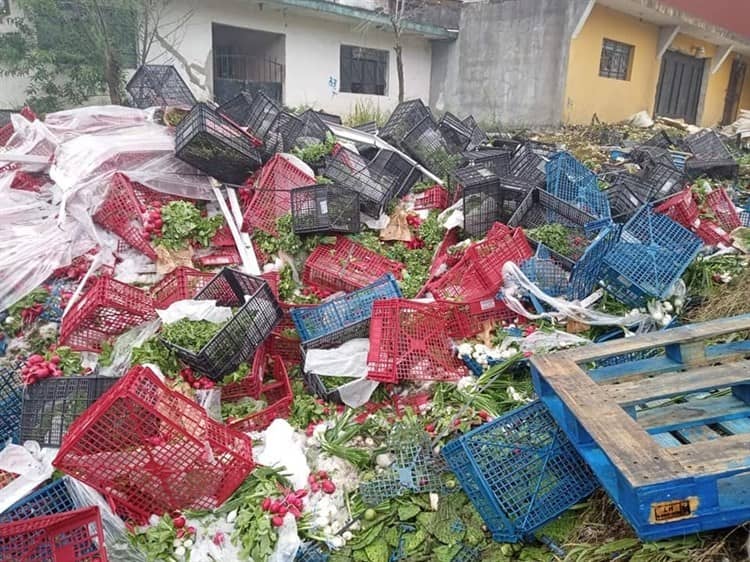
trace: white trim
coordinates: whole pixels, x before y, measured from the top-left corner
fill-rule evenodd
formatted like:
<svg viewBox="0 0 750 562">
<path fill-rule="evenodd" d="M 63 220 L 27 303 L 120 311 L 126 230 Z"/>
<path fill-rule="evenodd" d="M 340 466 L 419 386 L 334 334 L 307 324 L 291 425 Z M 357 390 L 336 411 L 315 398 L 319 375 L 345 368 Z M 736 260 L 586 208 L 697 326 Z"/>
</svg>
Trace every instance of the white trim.
<svg viewBox="0 0 750 562">
<path fill-rule="evenodd" d="M 660 27 L 659 34 L 659 39 L 657 47 L 657 53 L 656 57 L 659 61 L 669 48 L 680 31 L 680 25 L 668 26 Z"/>
<path fill-rule="evenodd" d="M 728 45 L 720 46 L 717 51 L 712 63 L 711 69 L 710 71 L 712 75 L 716 74 L 733 50 L 735 45 L 730 44 Z"/>
<path fill-rule="evenodd" d="M 587 5 L 578 22 L 572 34 L 572 39 L 576 39 L 581 32 L 591 13 L 596 2 L 596 0 L 589 0 Z"/>
</svg>

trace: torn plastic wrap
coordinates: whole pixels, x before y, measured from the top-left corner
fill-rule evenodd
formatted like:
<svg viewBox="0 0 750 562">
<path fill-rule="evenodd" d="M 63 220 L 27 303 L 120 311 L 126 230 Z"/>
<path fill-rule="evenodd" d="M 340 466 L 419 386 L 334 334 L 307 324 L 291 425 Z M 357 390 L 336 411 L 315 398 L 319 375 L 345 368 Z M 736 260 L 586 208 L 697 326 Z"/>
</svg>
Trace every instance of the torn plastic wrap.
<svg viewBox="0 0 750 562">
<path fill-rule="evenodd" d="M 52 476 L 54 469 L 51 464 L 56 452 L 54 449 L 41 449 L 35 441 L 28 441 L 22 446 L 8 443 L 0 453 L 0 470 L 13 474 L 19 475 L 0 490 L 0 514 L 15 503 L 29 494 L 41 484 Z"/>
<path fill-rule="evenodd" d="M 15 155 L 40 157 L 43 162 L 38 164 L 26 163 L 18 164 L 16 168 L 27 172 L 41 172 L 47 170 L 59 145 L 59 139 L 48 128 L 44 123 L 38 120 L 29 121 L 19 114 L 13 114 L 10 119 L 14 129 L 13 134 L 5 145 L 5 152 Z M 5 161 L 0 161 L 0 164 L 5 165 Z"/>
<path fill-rule="evenodd" d="M 90 134 L 105 130 L 110 131 L 117 129 L 142 125 L 153 120 L 153 111 L 120 106 L 110 105 L 106 106 L 92 106 L 68 110 L 47 114 L 43 122 L 48 129 L 62 141 L 85 134 Z"/>
</svg>

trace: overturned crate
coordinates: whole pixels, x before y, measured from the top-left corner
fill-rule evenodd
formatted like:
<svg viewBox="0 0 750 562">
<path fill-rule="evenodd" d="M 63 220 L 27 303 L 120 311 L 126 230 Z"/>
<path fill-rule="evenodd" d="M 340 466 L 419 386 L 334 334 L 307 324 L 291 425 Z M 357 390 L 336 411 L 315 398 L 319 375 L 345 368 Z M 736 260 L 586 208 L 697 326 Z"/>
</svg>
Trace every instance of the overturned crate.
<svg viewBox="0 0 750 562">
<path fill-rule="evenodd" d="M 507 150 L 493 149 L 466 151 L 461 153 L 461 166 L 480 166 L 485 167 L 491 170 L 501 177 L 510 175 L 511 169 L 511 162 L 512 152 Z"/>
<path fill-rule="evenodd" d="M 24 391 L 21 421 L 21 442 L 29 440 L 37 441 L 42 447 L 59 447 L 70 426 L 85 410 L 118 381 L 118 378 L 95 376 L 68 377 L 44 379 L 26 387 Z"/>
<path fill-rule="evenodd" d="M 361 212 L 373 218 L 378 219 L 385 206 L 389 203 L 398 187 L 396 178 L 373 166 L 358 154 L 346 148 L 339 147 L 330 160 L 324 172 L 325 176 L 336 183 L 359 193 Z"/>
<path fill-rule="evenodd" d="M 53 463 L 55 467 L 109 496 L 121 516 L 143 525 L 153 513 L 158 515 L 184 509 L 209 510 L 218 508 L 245 479 L 254 466 L 251 440 L 246 436 L 212 420 L 201 406 L 181 394 L 170 390 L 148 367 L 136 366 L 72 424 Z"/>
<path fill-rule="evenodd" d="M 532 358 L 532 374 L 536 391 L 562 429 L 590 466 L 621 512 L 643 540 L 656 540 L 737 525 L 749 519 L 750 499 L 747 493 L 750 463 L 747 453 L 750 442 L 750 402 L 747 360 L 750 344 L 743 336 L 750 328 L 750 316 L 746 315 L 677 328 Z M 657 356 L 599 368 L 590 368 L 591 363 L 627 353 L 651 352 L 660 351 Z"/>
<path fill-rule="evenodd" d="M 188 115 L 177 126 L 175 141 L 175 153 L 178 158 L 220 181 L 236 185 L 242 184 L 262 163 L 260 155 L 257 150 L 257 142 L 237 125 L 205 104 L 200 103 L 195 105 Z"/>
<path fill-rule="evenodd" d="M 293 220 L 293 230 L 297 234 L 323 233 L 327 232 L 342 233 L 356 233 L 360 231 L 359 198 L 358 193 L 344 187 L 333 184 L 321 184 L 294 189 L 291 193 L 291 208 Z"/>
<path fill-rule="evenodd" d="M 39 489 L 15 503 L 0 514 L 0 523 L 4 523 L 23 520 L 72 511 L 78 507 L 71 494 L 68 486 L 69 478 L 63 477 Z"/>
<path fill-rule="evenodd" d="M 175 106 L 185 108 L 191 108 L 196 102 L 195 97 L 174 66 L 168 65 L 142 65 L 137 70 L 126 86 L 126 90 L 130 95 L 136 107 L 141 108 Z"/>
<path fill-rule="evenodd" d="M 460 161 L 460 155 L 451 150 L 440 129 L 431 116 L 427 116 L 413 127 L 404 138 L 402 144 L 412 157 L 428 170 L 439 177 L 447 178 L 455 171 Z"/>
<path fill-rule="evenodd" d="M 243 362 L 250 359 L 282 318 L 282 311 L 268 284 L 263 278 L 251 276 L 225 267 L 195 296 L 195 300 L 209 300 L 216 301 L 217 306 L 238 308 L 231 318 L 201 350 L 189 350 L 162 338 L 162 343 L 173 351 L 183 363 L 214 380 L 219 380 L 231 373 Z"/>
<path fill-rule="evenodd" d="M 611 215 L 607 195 L 599 189 L 597 176 L 568 153 L 561 152 L 552 156 L 546 166 L 547 180 L 547 190 L 554 195 L 598 219 L 609 219 Z"/>
<path fill-rule="evenodd" d="M 522 143 L 517 145 L 513 153 L 510 164 L 510 174 L 514 176 L 525 180 L 538 187 L 544 187 L 546 184 L 546 173 L 545 169 L 547 161 L 544 157 L 536 153 L 529 143 Z"/>
<path fill-rule="evenodd" d="M 220 105 L 217 111 L 230 119 L 236 124 L 240 126 L 246 126 L 250 113 L 250 109 L 252 105 L 253 97 L 249 92 L 244 91 Z"/>
<path fill-rule="evenodd" d="M 373 158 L 370 163 L 370 169 L 380 172 L 387 176 L 394 178 L 393 183 L 394 187 L 392 197 L 396 198 L 400 198 L 407 194 L 411 189 L 421 178 L 422 174 L 416 166 L 399 153 L 384 149 L 380 149 Z"/>
<path fill-rule="evenodd" d="M 431 112 L 420 99 L 414 99 L 399 103 L 390 116 L 388 120 L 379 131 L 379 136 L 388 142 L 398 147 L 409 131 L 421 121 L 425 117 L 431 116 Z"/>
<path fill-rule="evenodd" d="M 536 530 L 588 496 L 597 485 L 591 472 L 542 402 L 536 401 L 481 426 L 447 444 L 441 452 L 496 541 L 505 542 L 517 542 L 531 538 Z"/>
<path fill-rule="evenodd" d="M 439 119 L 438 126 L 451 152 L 455 153 L 463 151 L 467 149 L 472 140 L 472 129 L 466 125 L 457 117 L 449 112 L 447 112 Z"/>
<path fill-rule="evenodd" d="M 461 191 L 463 200 L 464 229 L 467 234 L 474 238 L 481 238 L 487 233 L 495 222 L 507 223 L 525 197 L 531 186 L 522 181 L 512 177 L 505 177 L 501 178 L 494 172 L 487 168 L 478 166 L 469 166 L 456 171 L 454 175 L 457 187 Z"/>
<path fill-rule="evenodd" d="M 151 287 L 150 292 L 155 309 L 165 309 L 175 302 L 182 300 L 192 299 L 214 276 L 212 273 L 200 271 L 186 266 L 180 266 L 169 273 L 160 281 Z"/>
</svg>

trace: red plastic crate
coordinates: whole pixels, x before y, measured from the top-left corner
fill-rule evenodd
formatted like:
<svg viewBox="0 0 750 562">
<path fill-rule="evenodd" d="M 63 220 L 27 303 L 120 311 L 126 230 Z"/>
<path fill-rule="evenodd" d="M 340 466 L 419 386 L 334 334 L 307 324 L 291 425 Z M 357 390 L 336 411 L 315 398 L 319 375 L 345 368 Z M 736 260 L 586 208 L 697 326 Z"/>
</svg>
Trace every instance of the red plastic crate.
<svg viewBox="0 0 750 562">
<path fill-rule="evenodd" d="M 236 401 L 246 397 L 265 400 L 268 406 L 263 410 L 241 419 L 228 422 L 229 427 L 244 432 L 265 430 L 276 418 L 287 418 L 290 414 L 293 395 L 286 367 L 282 357 L 268 354 L 267 346 L 263 345 L 256 353 L 253 360 L 252 373 L 242 382 L 225 386 L 222 390 L 222 400 Z M 268 372 L 270 366 L 270 380 L 266 380 Z"/>
<path fill-rule="evenodd" d="M 517 319 L 517 313 L 507 307 L 505 303 L 491 295 L 484 299 L 462 303 L 440 303 L 450 305 L 450 313 L 448 327 L 448 333 L 451 337 L 459 339 L 472 337 L 481 332 L 484 328 L 485 323 L 489 322 L 493 323 Z"/>
<path fill-rule="evenodd" d="M 703 219 L 697 221 L 697 225 L 692 227 L 691 230 L 703 240 L 708 245 L 717 245 L 722 244 L 726 246 L 731 246 L 733 242 L 733 238 L 720 226 L 709 220 L 701 220 Z"/>
<path fill-rule="evenodd" d="M 202 267 L 211 267 L 235 265 L 242 263 L 241 256 L 236 248 L 223 247 L 203 256 L 193 258 L 194 263 Z"/>
<path fill-rule="evenodd" d="M 143 216 L 147 209 L 145 204 L 138 197 L 133 183 L 124 174 L 116 173 L 113 177 L 106 197 L 93 216 L 95 222 L 126 241 L 129 245 L 156 261 L 157 255 L 150 243 L 150 236 L 145 232 Z"/>
<path fill-rule="evenodd" d="M 180 300 L 190 299 L 194 296 L 214 277 L 213 273 L 200 271 L 184 266 L 180 266 L 169 273 L 159 282 L 152 287 L 150 292 L 155 309 L 166 309 L 173 303 Z"/>
<path fill-rule="evenodd" d="M 453 343 L 448 333 L 448 318 L 443 307 L 401 299 L 375 300 L 370 325 L 370 349 L 368 355 L 368 378 L 385 383 L 398 383 L 405 380 L 420 381 L 428 380 L 447 381 L 455 381 L 468 374 L 468 370 L 462 361 L 458 359 L 453 349 Z"/>
<path fill-rule="evenodd" d="M 713 191 L 706 196 L 706 203 L 710 208 L 715 216 L 718 223 L 725 231 L 730 232 L 742 226 L 740 219 L 734 204 L 728 195 L 725 189 L 721 188 Z"/>
<path fill-rule="evenodd" d="M 231 231 L 227 225 L 225 224 L 217 230 L 216 234 L 215 234 L 210 243 L 210 247 L 236 247 Z"/>
<path fill-rule="evenodd" d="M 161 514 L 184 510 L 213 510 L 220 506 L 246 478 L 253 469 L 252 442 L 248 437 L 211 419 L 200 405 L 165 386 L 149 368 L 136 366 L 101 397 L 72 424 L 53 463 L 55 467 L 109 496 L 119 511 L 140 524 L 144 524 L 151 514 Z"/>
<path fill-rule="evenodd" d="M 690 187 L 670 197 L 657 206 L 654 210 L 658 213 L 663 214 L 687 228 L 692 228 L 699 214 L 699 210 Z"/>
<path fill-rule="evenodd" d="M 344 237 L 338 237 L 334 245 L 319 245 L 310 255 L 305 263 L 303 271 L 303 283 L 308 286 L 312 285 L 335 292 L 340 291 L 350 292 L 364 287 L 372 283 L 387 273 L 391 273 L 400 280 L 403 264 L 386 258 Z"/>
<path fill-rule="evenodd" d="M 415 196 L 414 205 L 415 210 L 437 209 L 442 210 L 446 209 L 449 205 L 449 194 L 442 186 L 436 185 L 422 193 Z"/>
<path fill-rule="evenodd" d="M 0 470 L 0 490 L 6 486 L 18 477 L 20 475 L 2 470 Z"/>
<path fill-rule="evenodd" d="M 417 298 L 421 298 L 427 292 L 430 285 L 436 282 L 436 279 L 448 271 L 449 268 L 456 264 L 459 258 L 457 255 L 448 253 L 448 249 L 458 243 L 458 228 L 454 228 L 446 232 L 443 240 L 438 246 L 436 250 L 430 267 L 428 280 L 417 295 Z"/>
<path fill-rule="evenodd" d="M 148 293 L 140 289 L 115 280 L 108 276 L 101 276 L 94 284 L 75 304 L 63 318 L 60 335 L 60 342 L 76 350 L 100 352 L 102 343 L 112 337 L 117 336 L 131 328 L 155 318 L 156 314 L 151 297 Z"/>
<path fill-rule="evenodd" d="M 44 174 L 32 174 L 21 171 L 16 171 L 10 187 L 13 189 L 32 192 L 39 193 L 41 189 L 50 179 Z"/>
<path fill-rule="evenodd" d="M 108 562 L 105 544 L 105 538 L 98 507 L 89 507 L 58 514 L 21 520 L 0 525 L 0 560 L 7 562 Z"/>
<path fill-rule="evenodd" d="M 458 263 L 436 280 L 428 284 L 428 289 L 436 299 L 464 302 L 478 301 L 496 293 L 502 284 L 502 266 L 509 261 L 519 264 L 532 257 L 533 252 L 521 228 L 509 229 L 505 228 L 491 230 L 486 239 L 468 248 Z"/>
<path fill-rule="evenodd" d="M 262 168 L 254 185 L 254 192 L 243 216 L 243 229 L 249 232 L 256 228 L 271 234 L 278 234 L 276 227 L 276 220 L 280 217 L 291 212 L 291 198 L 290 193 L 292 189 L 315 184 L 315 177 L 302 170 L 287 157 L 278 153 L 268 161 Z"/>
<path fill-rule="evenodd" d="M 3 147 L 8 143 L 14 132 L 14 128 L 12 123 L 8 123 L 0 128 L 0 146 Z"/>
<path fill-rule="evenodd" d="M 267 341 L 269 346 L 269 353 L 274 356 L 280 356 L 288 369 L 300 365 L 302 360 L 301 346 L 301 340 L 297 337 L 294 338 L 275 333 L 272 334 Z"/>
</svg>

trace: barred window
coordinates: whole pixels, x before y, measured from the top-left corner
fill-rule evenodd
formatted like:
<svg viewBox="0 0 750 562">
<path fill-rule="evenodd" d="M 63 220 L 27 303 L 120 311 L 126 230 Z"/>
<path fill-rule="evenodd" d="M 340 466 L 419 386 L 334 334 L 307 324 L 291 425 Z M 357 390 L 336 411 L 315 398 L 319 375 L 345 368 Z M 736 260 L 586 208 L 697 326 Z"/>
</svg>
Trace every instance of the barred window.
<svg viewBox="0 0 750 562">
<path fill-rule="evenodd" d="M 381 50 L 342 45 L 340 52 L 340 91 L 344 92 L 382 95 L 386 95 L 387 87 L 387 77 L 389 53 L 385 50 Z"/>
<path fill-rule="evenodd" d="M 629 80 L 634 49 L 635 48 L 631 45 L 604 38 L 603 43 L 600 62 L 599 76 L 621 80 Z"/>
</svg>

